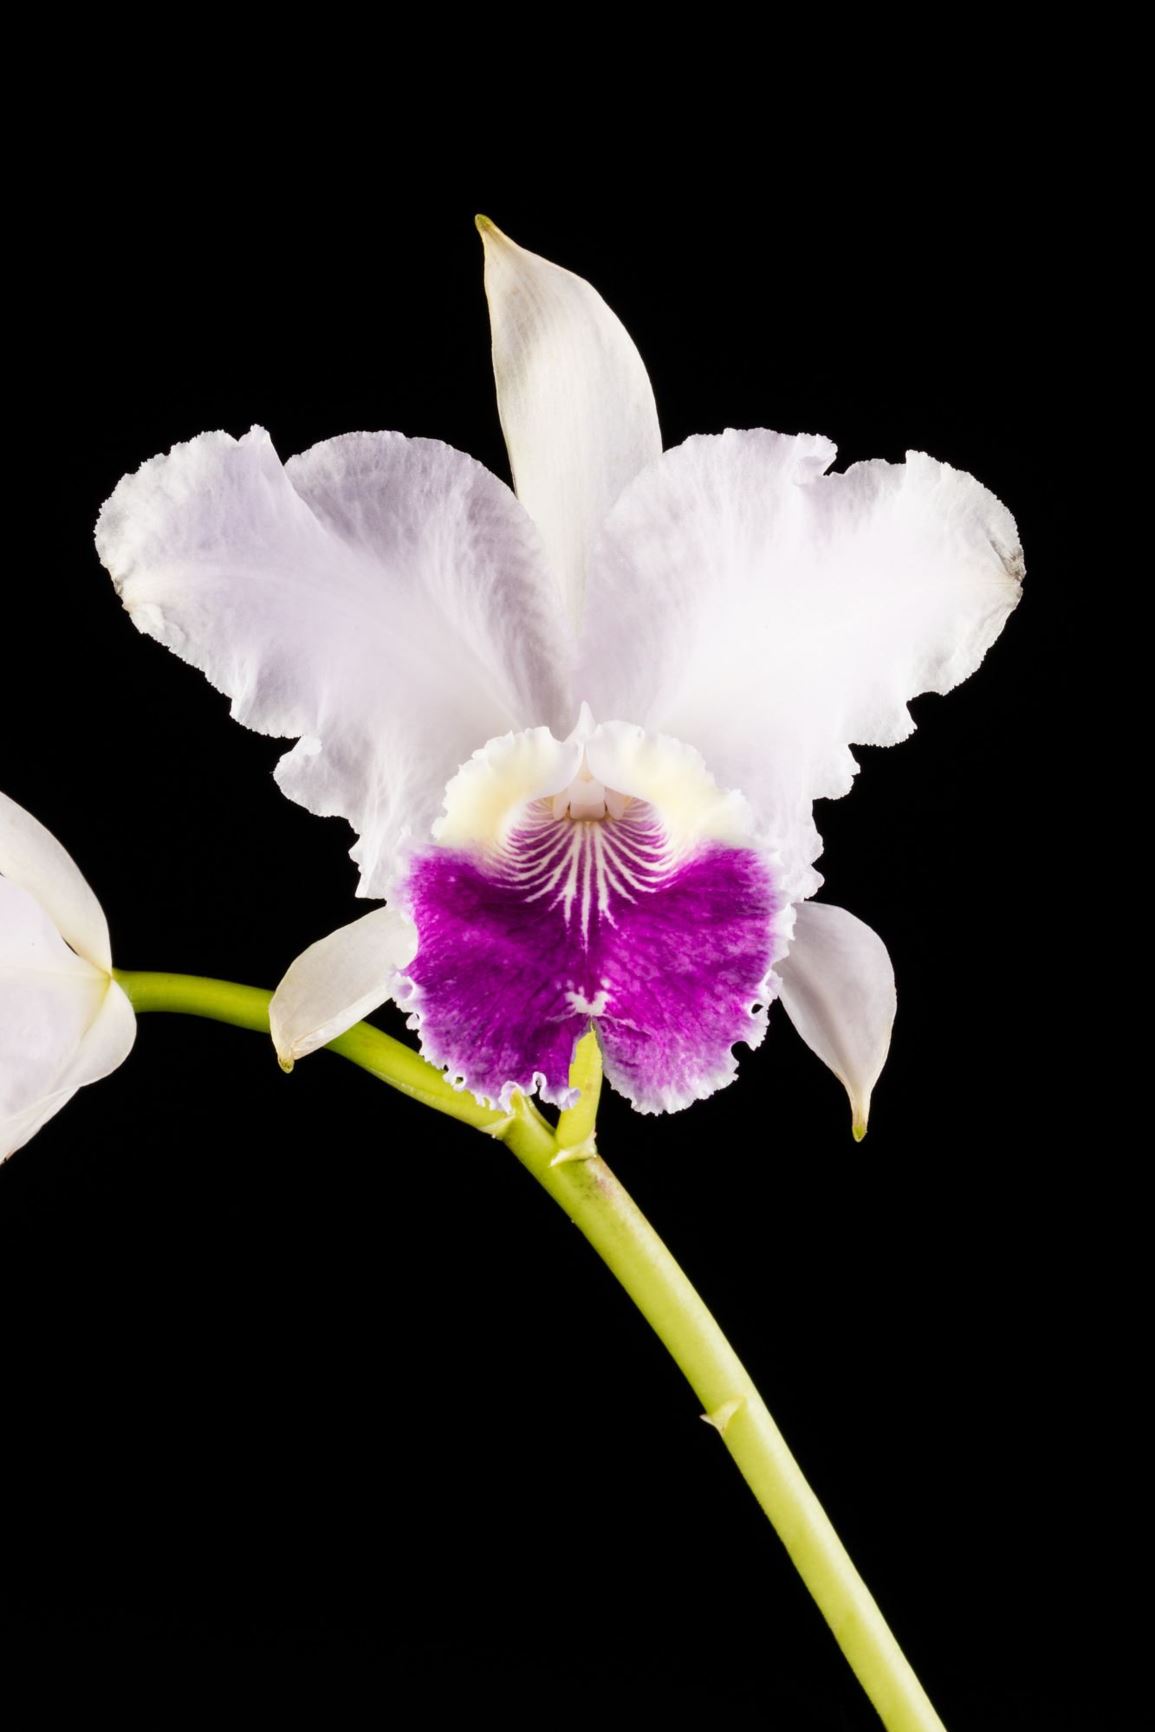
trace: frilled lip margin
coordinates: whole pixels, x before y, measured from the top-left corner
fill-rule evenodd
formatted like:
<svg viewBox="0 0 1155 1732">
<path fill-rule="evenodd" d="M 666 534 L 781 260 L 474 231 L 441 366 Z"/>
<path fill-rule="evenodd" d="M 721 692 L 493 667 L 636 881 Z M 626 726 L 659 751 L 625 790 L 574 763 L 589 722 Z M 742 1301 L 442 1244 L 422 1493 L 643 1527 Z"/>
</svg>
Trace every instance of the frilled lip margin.
<svg viewBox="0 0 1155 1732">
<path fill-rule="evenodd" d="M 414 856 L 399 894 L 419 934 L 417 954 L 395 988 L 427 1059 L 445 1069 L 451 1084 L 506 1112 L 518 1089 L 565 1110 L 577 1101 L 568 1077 L 577 1043 L 592 1024 L 598 1033 L 607 1079 L 643 1113 L 678 1110 L 730 1083 L 737 1071 L 736 1042 L 756 1048 L 765 1036 L 768 1007 L 780 990 L 774 966 L 788 951 L 794 912 L 776 892 L 772 863 L 764 852 L 710 840 L 681 856 L 672 852 L 658 814 L 637 800 L 620 816 L 589 821 L 554 817 L 548 799 L 533 803 L 499 850 L 485 857 L 459 848 L 431 848 Z"/>
</svg>

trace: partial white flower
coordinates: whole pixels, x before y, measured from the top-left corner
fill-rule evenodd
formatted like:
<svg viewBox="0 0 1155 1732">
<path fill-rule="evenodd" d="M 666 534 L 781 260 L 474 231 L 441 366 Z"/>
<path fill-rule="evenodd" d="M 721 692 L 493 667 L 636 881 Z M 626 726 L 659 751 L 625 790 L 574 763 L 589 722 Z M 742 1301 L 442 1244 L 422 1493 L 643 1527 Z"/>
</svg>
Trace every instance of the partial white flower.
<svg viewBox="0 0 1155 1732">
<path fill-rule="evenodd" d="M 84 1085 L 102 1078 L 123 1062 L 134 1042 L 136 1023 L 129 999 L 113 979 L 107 922 L 95 896 L 68 853 L 36 819 L 0 793 L 0 1161 L 19 1149 Z"/>
<path fill-rule="evenodd" d="M 835 448 L 823 438 L 754 431 L 695 438 L 663 454 L 650 380 L 629 335 L 591 286 L 482 222 L 498 399 L 517 495 L 467 457 L 433 441 L 369 432 L 327 441 L 282 466 L 265 432 L 205 434 L 123 479 L 101 513 L 96 543 L 136 624 L 208 674 L 247 726 L 298 739 L 276 770 L 283 790 L 315 813 L 344 815 L 356 830 L 361 895 L 387 899 L 402 925 L 366 918 L 305 953 L 278 992 L 278 1049 L 286 1062 L 330 1038 L 389 995 L 406 1004 L 426 1055 L 485 1101 L 504 1104 L 518 1088 L 565 1106 L 573 1048 L 593 1022 L 609 1079 L 643 1111 L 678 1109 L 732 1079 L 735 1042 L 757 1045 L 779 992 L 805 1039 L 844 1081 L 860 1133 L 894 1018 L 893 978 L 882 942 L 843 911 L 807 905 L 820 883 L 813 801 L 849 790 L 855 743 L 891 744 L 911 732 L 910 697 L 949 689 L 974 670 L 1018 599 L 1021 559 L 1012 516 L 979 482 L 921 454 L 830 473 Z"/>
</svg>

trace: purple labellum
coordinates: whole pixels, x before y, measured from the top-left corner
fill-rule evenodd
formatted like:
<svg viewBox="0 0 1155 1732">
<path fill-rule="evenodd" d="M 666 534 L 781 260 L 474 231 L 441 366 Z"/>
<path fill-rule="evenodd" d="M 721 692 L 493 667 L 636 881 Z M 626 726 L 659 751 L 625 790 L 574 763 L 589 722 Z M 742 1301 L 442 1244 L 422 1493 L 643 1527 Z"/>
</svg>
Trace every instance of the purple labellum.
<svg viewBox="0 0 1155 1732">
<path fill-rule="evenodd" d="M 507 1105 L 511 1088 L 539 1089 L 544 1100 L 568 1104 L 568 1074 L 576 1043 L 595 1020 L 609 1081 L 642 1110 L 672 1110 L 729 1082 L 736 1067 L 730 1048 L 740 1039 L 755 1046 L 763 1034 L 765 981 L 773 956 L 772 922 L 778 906 L 766 863 L 757 852 L 711 842 L 676 862 L 669 858 L 664 831 L 651 808 L 633 801 L 624 817 L 585 821 L 554 817 L 549 801 L 540 801 L 497 856 L 435 848 L 414 859 L 406 896 L 419 933 L 419 952 L 408 970 L 423 1052 L 476 1093 Z"/>
</svg>

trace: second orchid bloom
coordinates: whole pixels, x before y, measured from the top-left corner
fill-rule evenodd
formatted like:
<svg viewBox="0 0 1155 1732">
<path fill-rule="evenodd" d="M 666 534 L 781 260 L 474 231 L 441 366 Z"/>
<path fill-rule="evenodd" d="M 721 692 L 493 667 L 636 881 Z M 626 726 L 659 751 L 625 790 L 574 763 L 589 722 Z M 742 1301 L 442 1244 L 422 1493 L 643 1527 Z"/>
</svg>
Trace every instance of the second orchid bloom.
<svg viewBox="0 0 1155 1732">
<path fill-rule="evenodd" d="M 810 900 L 820 885 L 813 801 L 847 793 L 855 768 L 850 745 L 896 743 L 913 729 L 906 701 L 924 691 L 946 692 L 975 669 L 1018 599 L 1022 562 L 1011 514 L 974 479 L 920 454 L 829 473 L 836 451 L 825 438 L 753 431 L 696 437 L 663 454 L 650 379 L 629 336 L 592 287 L 482 222 L 498 401 L 516 491 L 448 445 L 386 432 L 335 437 L 282 464 L 265 432 L 204 434 L 122 480 L 100 515 L 97 546 L 137 626 L 204 671 L 246 726 L 297 740 L 276 769 L 282 790 L 317 814 L 345 816 L 358 834 L 359 893 L 388 904 L 311 948 L 293 965 L 274 1002 L 273 1030 L 285 1063 L 324 1043 L 390 996 L 408 1007 L 425 1055 L 483 1100 L 505 1107 L 516 1089 L 565 1107 L 574 1045 L 595 1024 L 608 1080 L 642 1111 L 678 1110 L 732 1080 L 735 1043 L 759 1044 L 775 997 L 847 1087 L 859 1135 L 887 1050 L 896 997 L 884 944 L 849 912 Z"/>
<path fill-rule="evenodd" d="M 129 1000 L 113 976 L 108 924 L 99 902 L 71 856 L 40 822 L 5 795 L 0 793 L 0 1162 L 26 1144 L 83 1086 L 106 1076 L 126 1059 L 135 1039 L 136 1019 Z"/>
</svg>

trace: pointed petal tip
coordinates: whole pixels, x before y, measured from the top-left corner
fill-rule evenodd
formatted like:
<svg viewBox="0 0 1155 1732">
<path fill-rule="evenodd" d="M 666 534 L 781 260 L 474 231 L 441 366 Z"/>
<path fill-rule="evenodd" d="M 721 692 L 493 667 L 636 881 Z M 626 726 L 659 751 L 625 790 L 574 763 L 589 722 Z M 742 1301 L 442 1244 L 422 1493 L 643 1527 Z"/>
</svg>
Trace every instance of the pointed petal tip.
<svg viewBox="0 0 1155 1732">
<path fill-rule="evenodd" d="M 852 1131 L 853 1137 L 856 1143 L 861 1143 L 866 1137 L 868 1126 L 867 1116 L 856 1112 L 853 1120 Z"/>
<path fill-rule="evenodd" d="M 492 220 L 484 214 L 478 212 L 474 219 L 476 228 L 484 241 L 491 239 L 498 240 L 503 240 L 507 238 Z"/>
<path fill-rule="evenodd" d="M 277 1060 L 279 1067 L 285 1075 L 291 1074 L 295 1067 L 295 1060 L 291 1055 L 278 1051 L 277 1054 Z"/>
</svg>

